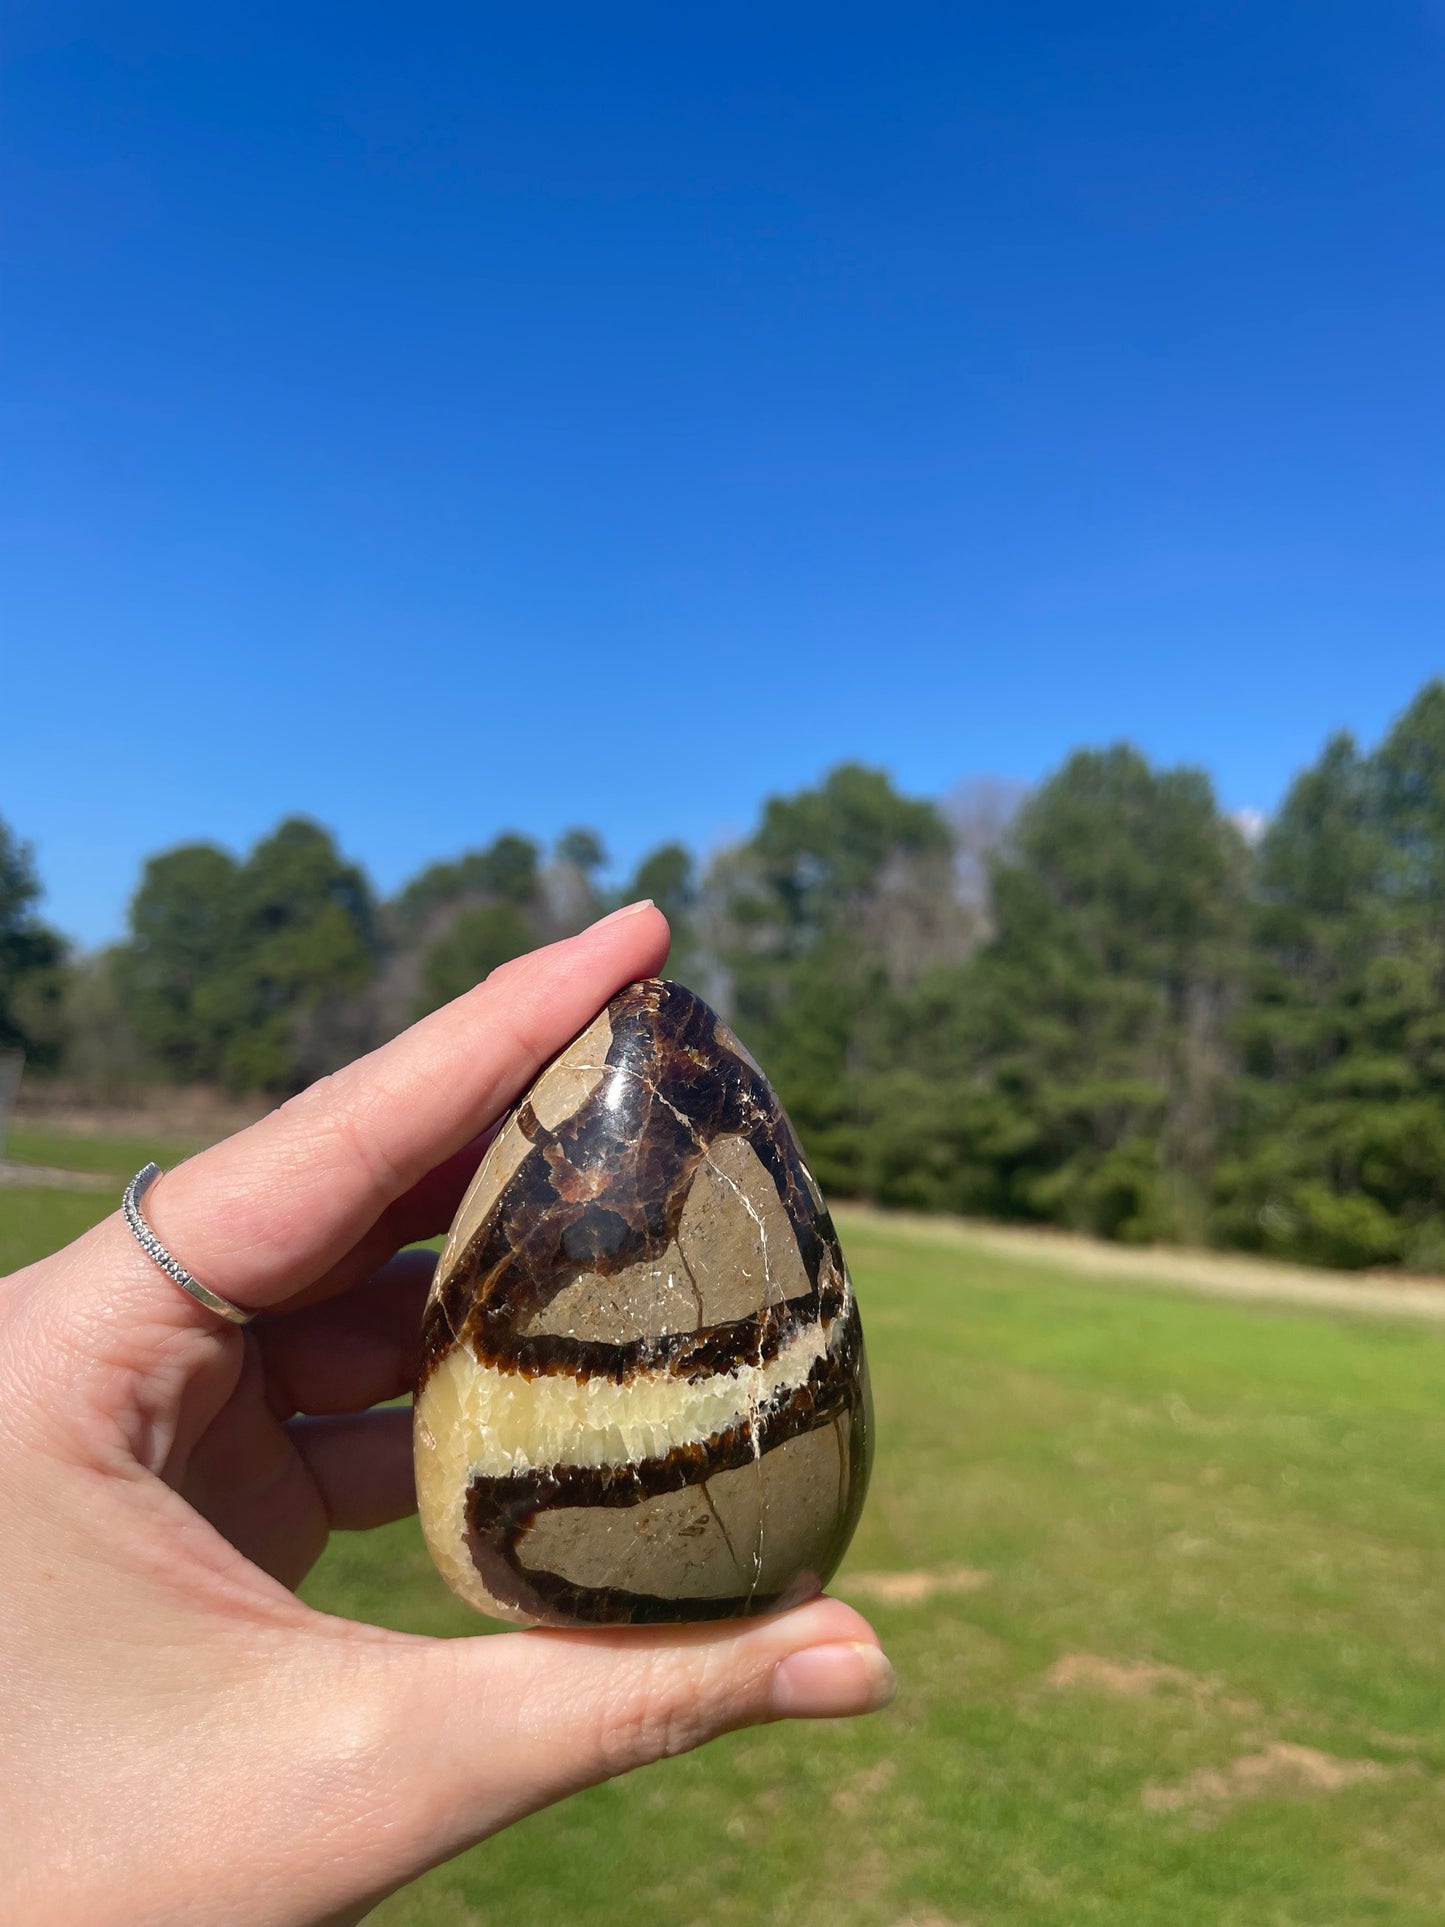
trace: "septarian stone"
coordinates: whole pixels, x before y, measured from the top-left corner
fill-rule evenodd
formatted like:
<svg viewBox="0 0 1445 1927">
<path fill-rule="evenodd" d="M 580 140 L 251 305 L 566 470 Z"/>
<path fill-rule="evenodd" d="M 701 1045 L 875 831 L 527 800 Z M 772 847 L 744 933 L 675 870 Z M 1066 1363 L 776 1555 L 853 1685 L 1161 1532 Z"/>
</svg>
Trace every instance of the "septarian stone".
<svg viewBox="0 0 1445 1927">
<path fill-rule="evenodd" d="M 480 1610 L 512 1621 L 560 1626 L 696 1620 L 770 1612 L 817 1592 L 840 1562 L 860 1511 L 868 1477 L 870 1414 L 862 1333 L 850 1280 L 825 1204 L 766 1078 L 714 1011 L 682 986 L 653 980 L 629 987 L 544 1071 L 495 1139 L 455 1218 L 428 1301 L 414 1429 L 420 1515 L 433 1558 L 452 1589 Z"/>
</svg>

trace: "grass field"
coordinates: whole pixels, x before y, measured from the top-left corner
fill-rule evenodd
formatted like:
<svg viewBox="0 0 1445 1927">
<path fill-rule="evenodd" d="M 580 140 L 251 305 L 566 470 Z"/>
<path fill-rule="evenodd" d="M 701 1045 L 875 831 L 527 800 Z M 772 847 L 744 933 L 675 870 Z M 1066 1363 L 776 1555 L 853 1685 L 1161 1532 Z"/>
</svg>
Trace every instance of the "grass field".
<svg viewBox="0 0 1445 1927">
<path fill-rule="evenodd" d="M 871 1502 L 838 1589 L 871 1612 L 902 1677 L 899 1701 L 876 1721 L 745 1733 L 539 1816 L 422 1881 L 373 1916 L 387 1927 L 614 1927 L 964 1927 L 1423 1927 L 1445 1918 L 1445 1342 L 1437 1327 L 1119 1288 L 961 1242 L 953 1249 L 877 1223 L 850 1225 L 849 1246 L 873 1356 L 879 1451 Z M 456 1634 L 477 1625 L 444 1591 L 409 1524 L 336 1541 L 305 1589 L 316 1606 L 414 1630 Z M 35 1255 L 108 1208 L 106 1196 L 0 1190 L 0 1264 Z M 147 1147 L 130 1146 L 113 1168 L 128 1173 Z"/>
</svg>

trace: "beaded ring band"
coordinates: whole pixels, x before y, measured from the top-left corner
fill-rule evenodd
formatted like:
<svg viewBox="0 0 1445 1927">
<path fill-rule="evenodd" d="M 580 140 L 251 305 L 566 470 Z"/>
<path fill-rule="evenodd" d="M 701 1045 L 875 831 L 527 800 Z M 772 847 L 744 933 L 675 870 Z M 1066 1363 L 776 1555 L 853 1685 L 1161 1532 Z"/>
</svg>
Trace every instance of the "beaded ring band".
<svg viewBox="0 0 1445 1927">
<path fill-rule="evenodd" d="M 141 1213 L 140 1202 L 145 1193 L 162 1173 L 160 1167 L 153 1162 L 143 1167 L 130 1181 L 123 1196 L 122 1210 L 127 1225 L 151 1261 L 185 1291 L 205 1307 L 238 1327 L 249 1323 L 254 1315 L 234 1305 L 204 1285 L 176 1260 L 155 1234 Z"/>
</svg>

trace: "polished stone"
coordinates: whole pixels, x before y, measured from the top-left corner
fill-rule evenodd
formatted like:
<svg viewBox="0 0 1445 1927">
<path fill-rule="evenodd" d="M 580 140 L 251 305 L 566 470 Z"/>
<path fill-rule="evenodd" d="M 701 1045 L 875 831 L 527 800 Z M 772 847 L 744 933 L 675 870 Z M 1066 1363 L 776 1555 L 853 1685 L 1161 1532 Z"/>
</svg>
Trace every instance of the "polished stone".
<svg viewBox="0 0 1445 1927">
<path fill-rule="evenodd" d="M 519 1623 L 561 1626 L 679 1621 L 773 1612 L 819 1591 L 842 1558 L 862 1505 L 868 1477 L 871 1419 L 863 1338 L 851 1283 L 824 1201 L 766 1078 L 714 1011 L 684 987 L 653 980 L 628 987 L 542 1074 L 496 1136 L 455 1218 L 427 1305 L 415 1421 L 417 1491 L 427 1543 L 447 1584 L 481 1611 Z"/>
</svg>

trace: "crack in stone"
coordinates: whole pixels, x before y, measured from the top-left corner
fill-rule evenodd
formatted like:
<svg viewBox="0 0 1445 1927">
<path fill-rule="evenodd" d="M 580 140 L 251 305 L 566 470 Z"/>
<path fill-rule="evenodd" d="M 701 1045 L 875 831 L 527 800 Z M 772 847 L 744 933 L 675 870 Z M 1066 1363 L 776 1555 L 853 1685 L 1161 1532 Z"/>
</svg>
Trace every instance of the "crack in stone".
<svg viewBox="0 0 1445 1927">
<path fill-rule="evenodd" d="M 696 1329 L 701 1330 L 706 1323 L 701 1292 L 690 1261 L 679 1239 L 676 1247 L 694 1297 L 697 1324 Z M 672 1274 L 669 1272 L 669 1283 L 672 1284 Z"/>
<path fill-rule="evenodd" d="M 579 1066 L 580 1069 L 602 1068 L 612 1076 L 629 1078 L 643 1088 L 651 1098 L 668 1110 L 687 1131 L 695 1144 L 702 1143 L 695 1124 L 663 1094 L 652 1080 L 629 1066 L 621 1065 L 609 1065 L 604 1067 Z"/>
<path fill-rule="evenodd" d="M 761 1581 L 765 1544 L 765 1525 L 766 1505 L 762 1467 L 762 1455 L 757 1434 L 757 1400 L 755 1391 L 751 1396 L 748 1417 L 749 1434 L 752 1442 L 757 1483 L 757 1529 L 753 1559 L 753 1573 L 747 1596 L 749 1608 Z M 767 1227 L 760 1213 L 735 1181 L 714 1160 L 711 1149 L 706 1148 L 702 1158 L 717 1178 L 728 1187 L 757 1226 L 760 1242 L 764 1274 L 764 1303 L 768 1302 L 774 1290 L 774 1277 L 769 1257 Z M 760 1337 L 756 1365 L 762 1364 L 762 1346 Z"/>
<path fill-rule="evenodd" d="M 742 1569 L 732 1537 L 716 1506 L 710 1491 L 708 1481 L 704 1480 L 699 1489 L 704 1500 L 726 1544 L 736 1570 L 740 1573 Z"/>
</svg>

